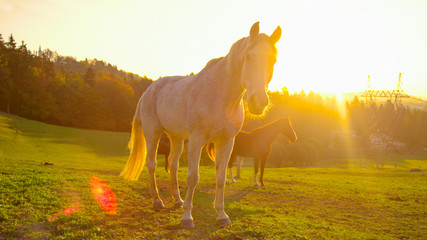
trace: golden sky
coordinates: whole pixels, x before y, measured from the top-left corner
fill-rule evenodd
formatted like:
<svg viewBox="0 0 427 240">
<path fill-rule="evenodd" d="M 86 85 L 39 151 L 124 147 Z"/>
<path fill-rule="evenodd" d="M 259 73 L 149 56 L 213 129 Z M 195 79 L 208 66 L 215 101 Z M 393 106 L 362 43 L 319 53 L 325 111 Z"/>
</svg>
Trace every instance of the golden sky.
<svg viewBox="0 0 427 240">
<path fill-rule="evenodd" d="M 160 76 L 179 75 L 199 72 L 210 59 L 226 55 L 232 43 L 247 35 L 253 23 L 260 20 L 260 31 L 270 35 L 279 24 L 283 30 L 282 38 L 278 44 L 279 55 L 270 89 L 277 90 L 285 86 L 292 92 L 302 90 L 320 92 L 360 92 L 365 90 L 369 73 L 372 87 L 376 89 L 393 89 L 397 85 L 398 73 L 402 73 L 403 89 L 410 95 L 427 97 L 427 1 L 423 0 L 347 0 L 301 0 L 253 1 L 249 0 L 179 1 L 154 1 L 56 0 L 0 0 L 0 31 L 5 41 L 12 32 L 17 42 L 24 40 L 30 49 L 48 48 L 66 56 L 74 56 L 79 59 L 92 58 L 102 59 L 125 70 L 156 79 Z"/>
</svg>

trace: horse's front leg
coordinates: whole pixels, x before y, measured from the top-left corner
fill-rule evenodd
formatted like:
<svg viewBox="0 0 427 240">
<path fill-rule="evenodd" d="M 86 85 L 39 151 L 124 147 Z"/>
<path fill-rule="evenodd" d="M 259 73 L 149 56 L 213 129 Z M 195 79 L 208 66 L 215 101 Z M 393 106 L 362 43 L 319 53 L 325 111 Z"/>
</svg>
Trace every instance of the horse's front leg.
<svg viewBox="0 0 427 240">
<path fill-rule="evenodd" d="M 260 174 L 260 178 L 259 178 L 261 186 L 264 187 L 265 187 L 265 185 L 263 180 L 264 172 L 264 168 L 267 160 L 269 156 L 270 155 L 265 155 L 267 156 L 263 156 L 261 159 Z"/>
<path fill-rule="evenodd" d="M 237 162 L 237 168 L 236 175 L 236 179 L 240 179 L 241 178 L 240 175 L 242 165 L 243 159 L 244 158 L 240 156 L 236 158 L 238 159 Z"/>
<path fill-rule="evenodd" d="M 257 176 L 260 160 L 260 158 L 255 157 L 254 160 L 254 184 L 257 188 L 258 187 L 260 186 L 258 182 L 257 181 Z"/>
<path fill-rule="evenodd" d="M 235 183 L 234 177 L 233 176 L 232 167 L 228 167 L 229 177 L 228 179 L 232 182 L 230 183 Z M 227 179 L 226 180 L 227 182 Z"/>
<path fill-rule="evenodd" d="M 194 225 L 191 210 L 192 212 L 194 191 L 199 179 L 199 163 L 201 151 L 202 147 L 205 142 L 201 139 L 194 137 L 190 137 L 188 143 L 188 169 L 187 182 L 188 188 L 184 202 L 184 213 L 181 219 L 180 226 L 183 228 L 194 228 Z"/>
<path fill-rule="evenodd" d="M 232 224 L 224 210 L 224 195 L 226 176 L 226 170 L 227 166 L 234 143 L 234 138 L 232 138 L 227 141 L 223 142 L 217 142 L 215 147 L 216 151 L 216 162 L 215 160 L 216 168 L 216 186 L 215 199 L 214 206 L 217 213 L 217 217 L 216 220 L 218 225 L 224 225 L 228 226 Z"/>
<path fill-rule="evenodd" d="M 167 160 L 169 168 L 170 172 L 171 193 L 174 200 L 174 207 L 177 208 L 181 207 L 183 205 L 183 201 L 180 196 L 179 188 L 178 183 L 178 179 L 177 175 L 179 164 L 179 158 L 182 152 L 183 146 L 183 140 L 177 138 L 169 137 L 170 139 L 170 154 L 168 159 Z"/>
</svg>

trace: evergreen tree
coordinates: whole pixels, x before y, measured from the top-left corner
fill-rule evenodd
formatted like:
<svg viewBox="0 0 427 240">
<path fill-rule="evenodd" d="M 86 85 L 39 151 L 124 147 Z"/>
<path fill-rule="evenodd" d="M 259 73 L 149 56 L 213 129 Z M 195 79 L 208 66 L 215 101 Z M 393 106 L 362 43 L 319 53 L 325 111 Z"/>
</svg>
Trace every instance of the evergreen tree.
<svg viewBox="0 0 427 240">
<path fill-rule="evenodd" d="M 14 39 L 12 33 L 9 37 L 9 40 L 6 44 L 6 46 L 10 49 L 16 49 L 16 43 Z"/>
<path fill-rule="evenodd" d="M 4 42 L 1 33 L 0 36 L 0 101 L 1 105 L 0 106 L 0 110 L 7 111 L 5 112 L 10 113 L 10 100 L 13 90 L 13 81 L 11 77 L 10 70 L 8 62 L 8 51 Z"/>
<path fill-rule="evenodd" d="M 94 87 L 95 85 L 95 73 L 91 67 L 88 67 L 88 68 L 84 76 L 84 80 L 89 86 Z"/>
</svg>

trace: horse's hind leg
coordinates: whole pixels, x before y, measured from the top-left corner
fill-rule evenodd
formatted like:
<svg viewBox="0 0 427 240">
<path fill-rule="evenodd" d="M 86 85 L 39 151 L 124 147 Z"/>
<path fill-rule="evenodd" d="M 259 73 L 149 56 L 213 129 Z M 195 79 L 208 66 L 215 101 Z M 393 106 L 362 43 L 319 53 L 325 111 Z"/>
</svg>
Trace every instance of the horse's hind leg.
<svg viewBox="0 0 427 240">
<path fill-rule="evenodd" d="M 169 162 L 170 177 L 171 189 L 172 196 L 174 199 L 174 207 L 177 208 L 181 207 L 183 204 L 183 200 L 181 199 L 179 190 L 177 174 L 178 170 L 179 162 L 179 158 L 182 152 L 183 146 L 183 139 L 174 138 L 170 136 L 169 135 L 170 143 L 170 154 L 168 159 L 167 162 Z"/>
<path fill-rule="evenodd" d="M 151 195 L 153 198 L 153 208 L 156 210 L 160 209 L 164 207 L 162 200 L 160 199 L 157 187 L 155 175 L 155 170 L 157 165 L 156 156 L 158 144 L 160 136 L 160 133 L 157 137 L 157 134 L 153 134 L 152 136 L 151 133 L 148 137 L 146 134 L 147 157 L 146 159 L 148 171 L 149 172 L 150 190 Z"/>
</svg>

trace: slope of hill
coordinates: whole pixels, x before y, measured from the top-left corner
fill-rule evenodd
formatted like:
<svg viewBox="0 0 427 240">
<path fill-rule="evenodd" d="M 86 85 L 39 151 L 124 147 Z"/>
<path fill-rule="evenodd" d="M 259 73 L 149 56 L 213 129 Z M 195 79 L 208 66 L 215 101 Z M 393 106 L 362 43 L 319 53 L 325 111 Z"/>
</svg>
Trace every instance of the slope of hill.
<svg viewBox="0 0 427 240">
<path fill-rule="evenodd" d="M 76 166 L 84 166 L 85 169 L 103 169 L 107 171 L 120 168 L 126 160 L 128 154 L 127 143 L 129 137 L 129 133 L 122 133 L 79 129 L 57 126 L 43 123 L 3 113 L 0 113 L 0 157 L 12 160 L 23 160 L 38 164 L 49 163 L 66 168 L 72 168 Z"/>
</svg>

